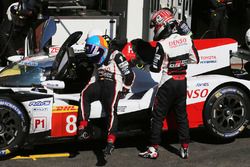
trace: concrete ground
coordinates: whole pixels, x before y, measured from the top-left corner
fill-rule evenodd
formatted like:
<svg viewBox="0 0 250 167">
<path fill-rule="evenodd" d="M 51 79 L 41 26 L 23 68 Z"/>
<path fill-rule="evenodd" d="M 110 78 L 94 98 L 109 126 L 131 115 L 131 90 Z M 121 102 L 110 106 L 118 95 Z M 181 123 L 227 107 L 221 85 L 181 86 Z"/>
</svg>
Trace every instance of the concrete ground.
<svg viewBox="0 0 250 167">
<path fill-rule="evenodd" d="M 234 140 L 224 141 L 217 140 L 209 135 L 204 129 L 199 129 L 191 131 L 190 158 L 186 160 L 181 159 L 176 153 L 179 147 L 175 133 L 168 133 L 164 138 L 164 144 L 159 148 L 160 155 L 157 160 L 144 159 L 138 156 L 138 153 L 145 148 L 147 141 L 147 136 L 127 137 L 118 139 L 115 150 L 111 157 L 107 160 L 104 159 L 101 151 L 104 145 L 103 141 L 97 141 L 86 143 L 68 143 L 38 146 L 31 150 L 22 150 L 23 157 L 16 157 L 16 159 L 9 159 L 0 162 L 0 167 L 28 167 L 32 166 L 39 167 L 85 167 L 98 166 L 121 167 L 130 167 L 134 166 L 139 167 L 162 167 L 160 166 L 169 167 L 236 167 L 234 166 L 246 167 L 250 167 L 250 161 L 249 157 L 250 153 L 250 129 L 247 129 L 244 133 Z M 27 156 L 32 154 L 33 158 Z M 62 155 L 57 158 L 56 155 Z"/>
</svg>

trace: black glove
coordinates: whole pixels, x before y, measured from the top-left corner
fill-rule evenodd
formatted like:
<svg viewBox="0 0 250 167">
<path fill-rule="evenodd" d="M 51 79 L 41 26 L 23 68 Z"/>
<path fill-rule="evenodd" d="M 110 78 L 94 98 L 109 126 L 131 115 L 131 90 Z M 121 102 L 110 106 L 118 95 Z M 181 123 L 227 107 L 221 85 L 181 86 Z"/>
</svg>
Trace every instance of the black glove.
<svg viewBox="0 0 250 167">
<path fill-rule="evenodd" d="M 132 45 L 132 49 L 133 51 L 136 55 L 137 61 L 139 61 L 143 63 L 144 64 L 152 64 L 154 56 L 156 51 L 156 47 L 151 46 L 150 42 L 148 42 L 142 39 L 135 39 L 131 41 Z"/>
<path fill-rule="evenodd" d="M 128 89 L 124 87 L 123 88 L 121 92 L 120 90 L 120 99 L 121 99 L 125 98 L 128 93 L 129 93 L 129 89 Z"/>
</svg>

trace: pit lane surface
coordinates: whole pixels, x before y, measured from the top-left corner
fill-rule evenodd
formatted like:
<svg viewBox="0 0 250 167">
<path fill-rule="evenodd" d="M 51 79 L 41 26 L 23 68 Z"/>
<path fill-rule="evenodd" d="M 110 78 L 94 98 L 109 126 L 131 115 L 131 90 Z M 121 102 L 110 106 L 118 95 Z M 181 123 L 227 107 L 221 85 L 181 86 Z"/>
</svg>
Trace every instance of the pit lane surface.
<svg viewBox="0 0 250 167">
<path fill-rule="evenodd" d="M 191 135 L 192 141 L 190 145 L 190 158 L 186 160 L 179 158 L 176 154 L 179 145 L 177 142 L 177 138 L 175 133 L 169 133 L 165 139 L 169 141 L 160 147 L 160 157 L 156 160 L 143 159 L 137 156 L 139 151 L 143 149 L 146 144 L 146 136 L 119 138 L 116 144 L 116 149 L 112 155 L 107 161 L 104 159 L 101 150 L 104 144 L 102 141 L 94 141 L 83 144 L 84 143 L 67 143 L 47 145 L 37 146 L 31 150 L 24 150 L 20 153 L 25 158 L 11 159 L 0 161 L 0 167 L 28 167 L 32 166 L 39 167 L 46 167 L 50 166 L 55 167 L 86 167 L 97 166 L 120 167 L 162 167 L 160 166 L 169 167 L 215 167 L 236 167 L 234 166 L 246 167 L 250 167 L 250 129 L 248 128 L 243 134 L 234 140 L 222 142 L 211 137 L 203 130 L 192 130 Z M 38 155 L 37 158 L 30 159 L 27 155 Z M 38 157 L 44 154 L 53 156 Z M 52 155 L 65 155 L 58 158 Z"/>
</svg>

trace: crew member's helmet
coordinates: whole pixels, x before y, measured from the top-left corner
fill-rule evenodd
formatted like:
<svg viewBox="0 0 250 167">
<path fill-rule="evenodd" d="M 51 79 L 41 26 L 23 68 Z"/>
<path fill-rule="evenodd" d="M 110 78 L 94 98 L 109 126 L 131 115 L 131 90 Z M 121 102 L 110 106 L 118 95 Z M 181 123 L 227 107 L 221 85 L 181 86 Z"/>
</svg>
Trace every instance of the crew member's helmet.
<svg viewBox="0 0 250 167">
<path fill-rule="evenodd" d="M 245 41 L 246 45 L 248 48 L 249 50 L 250 48 L 250 28 L 249 28 L 246 33 L 245 37 Z"/>
<path fill-rule="evenodd" d="M 155 12 L 152 16 L 150 22 L 150 28 L 154 28 L 154 39 L 158 39 L 162 32 L 166 33 L 166 35 L 170 35 L 172 32 L 173 27 L 172 26 L 175 21 L 176 21 L 172 12 L 171 11 L 171 10 L 166 9 L 162 9 L 160 10 Z"/>
<path fill-rule="evenodd" d="M 30 20 L 30 15 L 28 15 L 23 12 L 23 8 L 21 4 L 20 3 L 22 2 L 14 2 L 16 3 L 12 3 L 8 8 L 6 12 L 7 17 L 9 21 L 12 21 L 14 25 L 21 26 L 25 26 Z"/>
<path fill-rule="evenodd" d="M 86 39 L 85 50 L 85 52 L 88 58 L 90 58 L 90 61 L 99 65 L 103 64 L 108 54 L 108 45 L 106 41 L 103 37 L 98 35 L 94 35 Z"/>
</svg>

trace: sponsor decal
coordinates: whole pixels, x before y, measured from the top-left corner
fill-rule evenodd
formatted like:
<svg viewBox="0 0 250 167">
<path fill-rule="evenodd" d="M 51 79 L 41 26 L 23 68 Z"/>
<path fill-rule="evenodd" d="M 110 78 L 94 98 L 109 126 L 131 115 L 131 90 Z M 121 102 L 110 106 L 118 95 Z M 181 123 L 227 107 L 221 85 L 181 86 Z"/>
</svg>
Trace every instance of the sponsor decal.
<svg viewBox="0 0 250 167">
<path fill-rule="evenodd" d="M 221 93 L 226 94 L 224 93 L 232 92 L 237 93 L 237 90 L 236 89 L 228 88 L 226 89 L 221 90 Z"/>
<path fill-rule="evenodd" d="M 51 101 L 47 100 L 48 101 L 33 101 L 29 103 L 29 106 L 46 106 L 50 105 Z"/>
<path fill-rule="evenodd" d="M 209 85 L 209 83 L 198 83 L 197 82 L 196 87 L 208 87 Z"/>
<path fill-rule="evenodd" d="M 169 42 L 169 46 L 170 48 L 174 48 L 182 45 L 186 45 L 187 43 L 187 39 L 185 38 L 180 38 L 182 39 L 174 40 Z"/>
<path fill-rule="evenodd" d="M 60 85 L 56 83 L 47 83 L 46 86 L 51 87 L 58 87 Z"/>
<path fill-rule="evenodd" d="M 188 60 L 181 60 L 179 61 L 174 61 L 169 63 L 169 68 L 175 68 L 180 67 L 184 67 L 188 64 Z"/>
<path fill-rule="evenodd" d="M 35 107 L 37 108 L 32 108 L 32 111 L 37 112 L 43 112 L 48 111 L 48 108 L 41 108 Z"/>
<path fill-rule="evenodd" d="M 216 63 L 217 61 L 217 57 L 215 56 L 200 56 L 200 64 L 207 64 Z"/>
<path fill-rule="evenodd" d="M 125 49 L 127 49 L 127 53 L 134 53 L 131 45 L 127 45 L 129 46 Z"/>
<path fill-rule="evenodd" d="M 226 137 L 231 137 L 236 135 L 240 133 L 240 131 L 238 131 L 231 133 L 227 133 L 222 136 Z"/>
<path fill-rule="evenodd" d="M 194 90 L 188 90 L 187 93 L 187 97 L 190 98 L 205 98 L 208 94 L 209 90 L 207 89 L 196 89 Z"/>
<path fill-rule="evenodd" d="M 34 66 L 38 66 L 38 63 L 33 61 L 21 61 L 20 63 L 19 61 L 19 65 L 31 66 L 36 67 Z"/>
<path fill-rule="evenodd" d="M 126 68 L 129 66 L 129 65 L 127 61 L 125 61 L 118 64 L 118 65 L 121 69 Z"/>
<path fill-rule="evenodd" d="M 224 94 L 228 93 L 229 92 L 240 95 L 240 96 L 244 97 L 244 94 L 240 91 L 238 89 L 229 88 L 221 90 L 221 93 Z"/>
<path fill-rule="evenodd" d="M 78 112 L 78 106 L 70 105 L 68 106 L 53 106 L 53 113 L 57 113 L 70 112 Z"/>
<path fill-rule="evenodd" d="M 118 64 L 118 65 L 124 74 L 124 75 L 128 75 L 130 72 L 128 67 L 129 65 L 127 61 L 125 61 L 123 62 Z"/>
<path fill-rule="evenodd" d="M 218 99 L 221 95 L 222 97 L 222 93 L 221 92 L 217 92 L 215 95 L 215 97 Z"/>
<path fill-rule="evenodd" d="M 60 48 L 59 46 L 53 46 L 55 47 L 50 47 L 49 49 L 49 53 L 51 56 L 55 55 L 59 52 Z"/>
<path fill-rule="evenodd" d="M 126 58 L 128 62 L 129 61 L 133 61 L 132 60 L 136 59 L 136 56 L 132 49 L 132 45 L 130 42 L 126 44 L 122 50 L 122 52 Z"/>
<path fill-rule="evenodd" d="M 125 109 L 128 107 L 126 106 L 118 106 L 117 108 L 117 112 L 125 112 Z"/>
<path fill-rule="evenodd" d="M 153 61 L 153 68 L 157 68 L 156 69 L 158 68 L 158 63 L 160 59 L 161 56 L 159 54 L 155 54 Z M 158 50 L 158 47 L 157 48 Z M 156 51 L 156 53 L 157 53 L 157 52 Z"/>
</svg>

